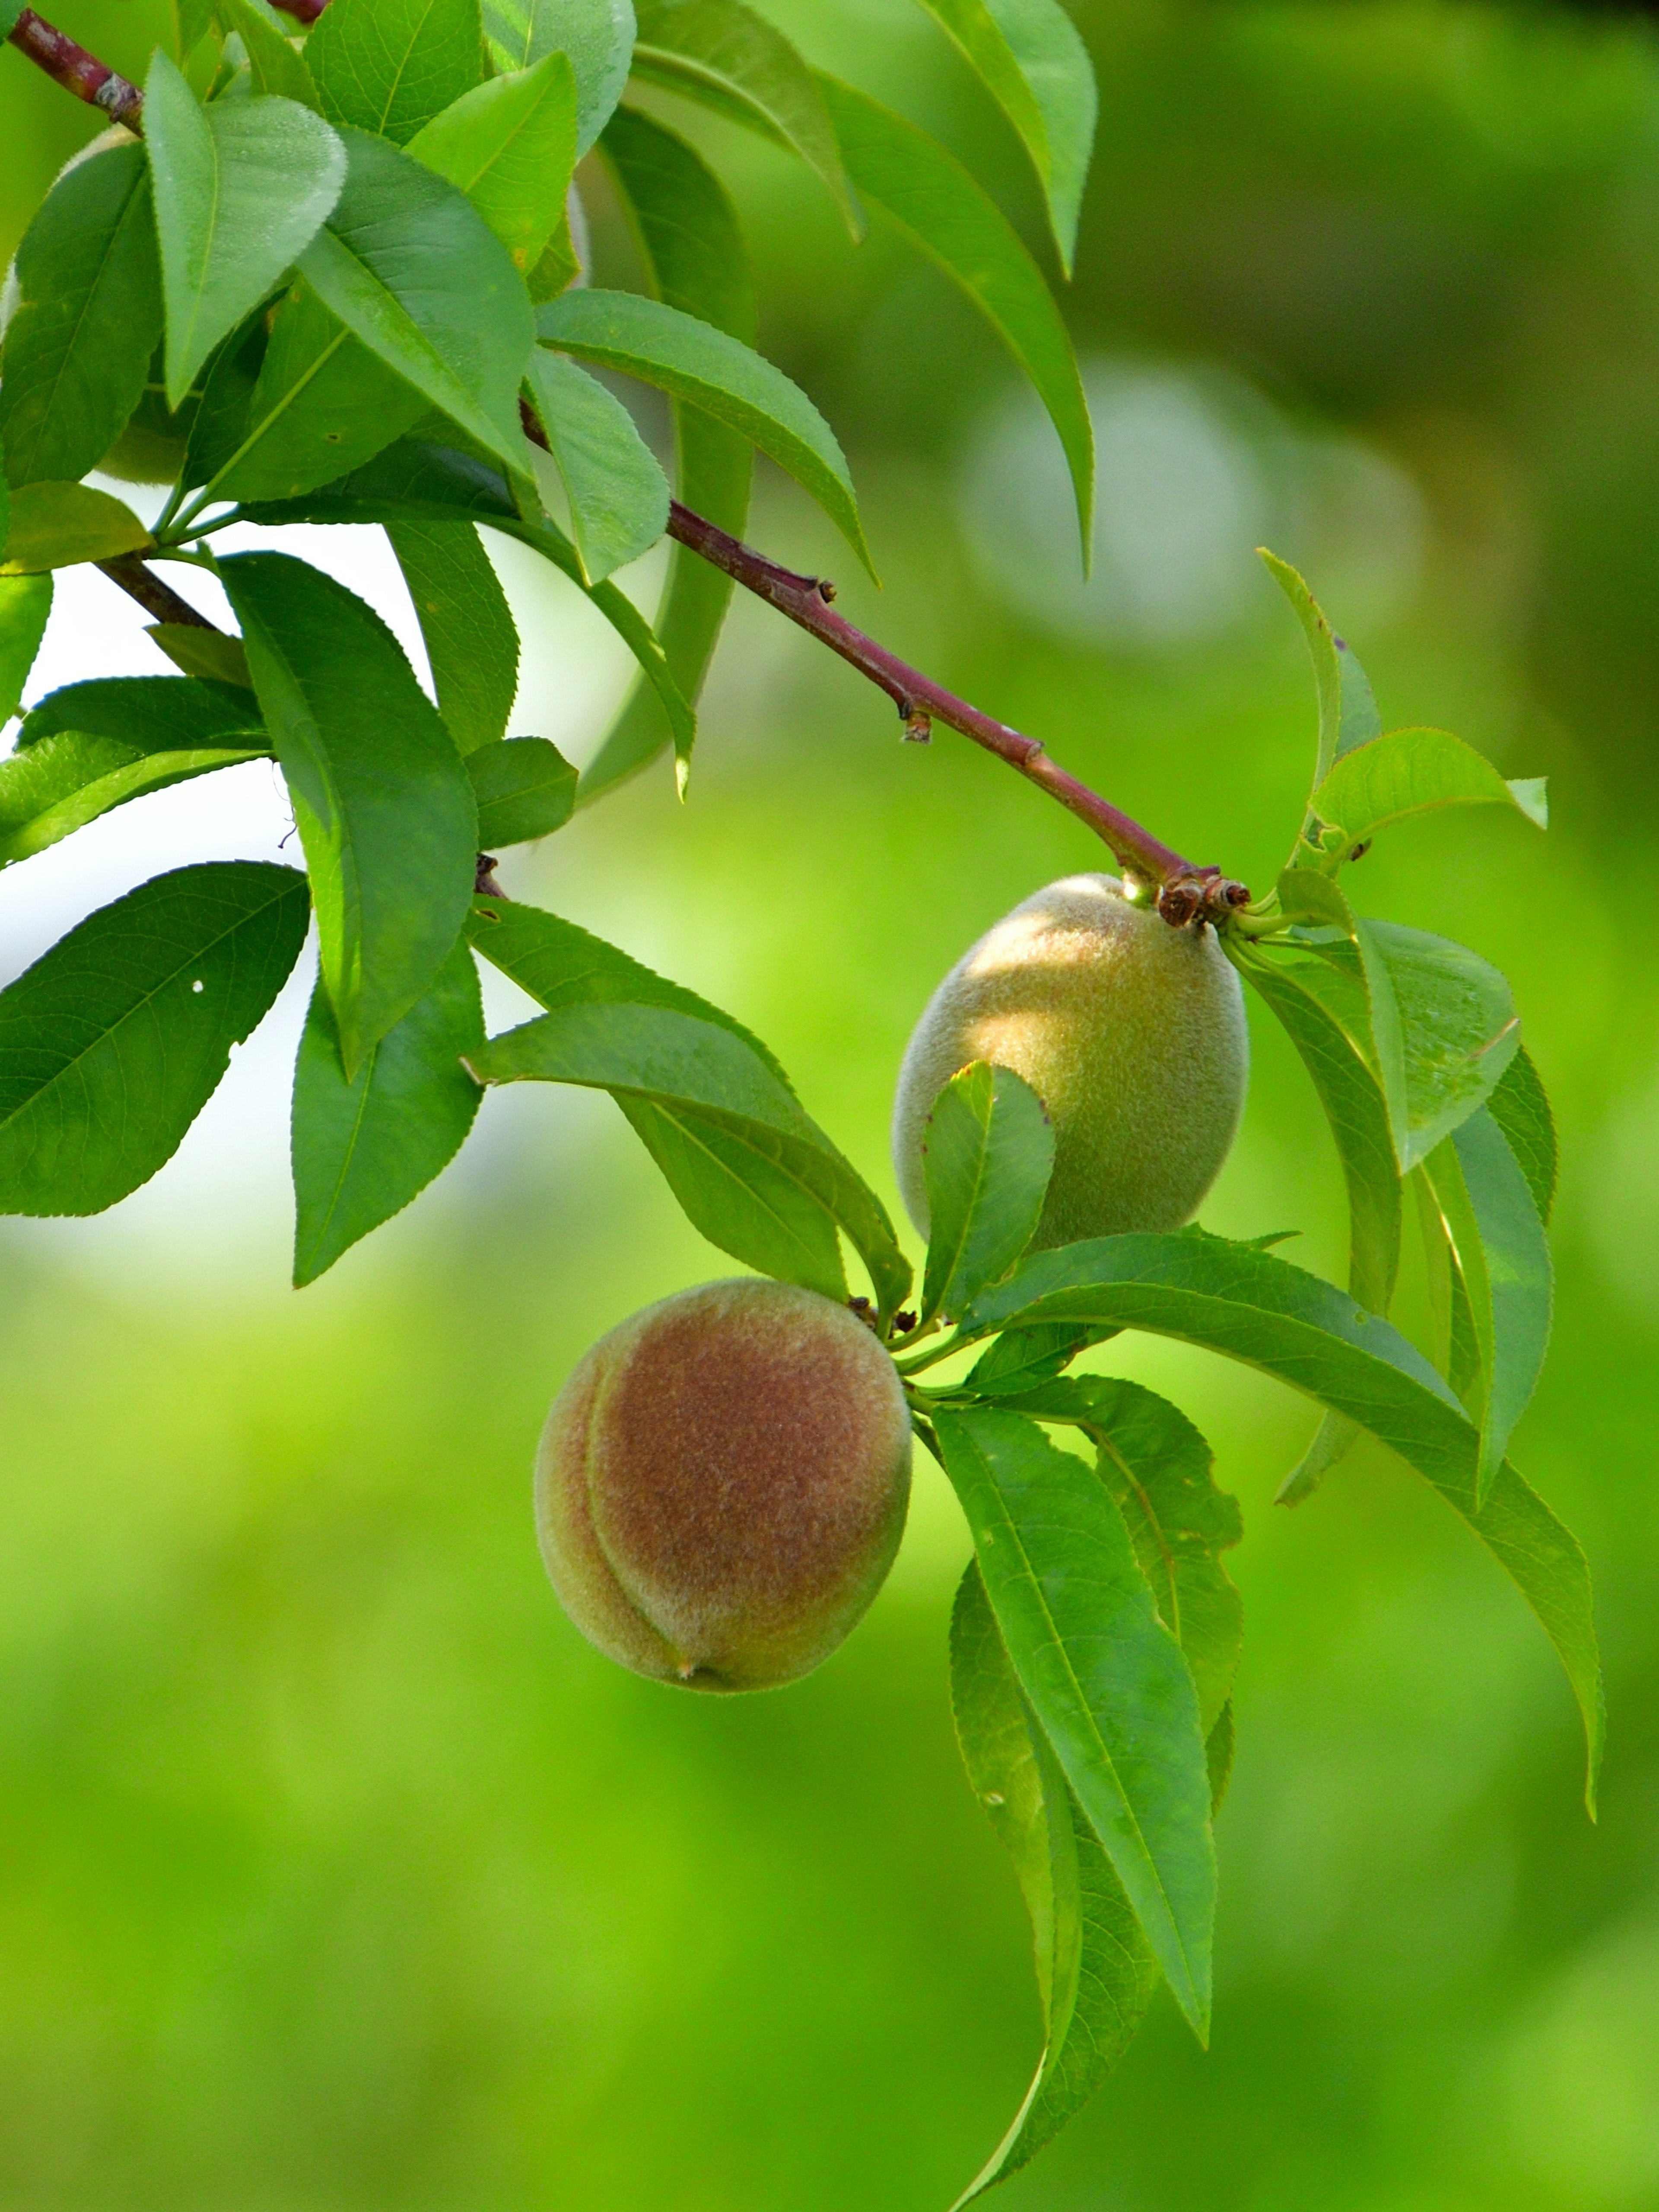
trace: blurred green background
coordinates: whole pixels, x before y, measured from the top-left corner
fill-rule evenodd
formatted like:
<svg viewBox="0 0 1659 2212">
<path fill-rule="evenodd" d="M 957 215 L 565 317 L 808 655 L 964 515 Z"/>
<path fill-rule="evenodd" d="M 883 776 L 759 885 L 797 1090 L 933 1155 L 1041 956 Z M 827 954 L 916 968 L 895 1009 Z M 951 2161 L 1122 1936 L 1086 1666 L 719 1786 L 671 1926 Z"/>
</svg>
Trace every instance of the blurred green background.
<svg viewBox="0 0 1659 2212">
<path fill-rule="evenodd" d="M 1635 2212 L 1659 2205 L 1659 1006 L 1650 939 L 1659 793 L 1659 40 L 1638 19 L 1475 7 L 1090 4 L 1103 123 L 1069 313 L 1085 355 L 1103 455 L 1096 586 L 1080 588 L 1051 441 L 994 343 L 940 279 L 881 234 L 855 253 L 806 174 L 714 125 L 682 118 L 735 182 L 764 280 L 766 348 L 813 392 L 849 444 L 888 589 L 878 597 L 792 489 L 767 477 L 751 535 L 784 559 L 838 574 L 845 607 L 1197 856 L 1263 884 L 1288 846 L 1312 759 L 1312 695 L 1297 628 L 1249 555 L 1263 538 L 1297 562 L 1370 668 L 1389 721 L 1451 725 L 1515 774 L 1552 776 L 1554 827 L 1473 813 L 1393 834 L 1352 877 L 1359 906 L 1468 941 L 1510 974 L 1564 1134 L 1555 1350 L 1516 1456 L 1588 1544 L 1599 1580 L 1613 1721 L 1601 1825 L 1583 1819 L 1574 1717 L 1544 1640 L 1494 1566 L 1415 1477 L 1371 1449 L 1295 1516 L 1269 1504 L 1315 1417 L 1264 1380 L 1155 1342 L 1113 1346 L 1111 1363 L 1170 1390 L 1204 1426 L 1247 1515 L 1239 1765 L 1218 1831 L 1224 1883 L 1214 2049 L 1200 2054 L 1166 2002 L 1085 2118 L 1003 2197 L 1012 2212 Z M 527 1470 L 544 1406 L 581 1348 L 627 1310 L 726 1267 L 687 1227 L 607 1102 L 550 1092 L 489 1099 L 471 1150 L 432 1194 L 301 1297 L 285 1291 L 279 1056 L 246 1083 L 170 1169 L 106 1222 L 0 1229 L 0 2204 L 9 2212 L 480 2212 L 502 2206 L 660 2212 L 941 2212 L 1003 2130 L 1036 2056 L 1037 2013 L 1016 1887 L 958 1772 L 945 1696 L 945 1621 L 967 1539 L 940 1477 L 921 1467 L 910 1536 L 889 1588 L 844 1651 L 799 1688 L 731 1704 L 672 1695 L 601 1662 L 561 1617 L 534 1554 Z M 945 965 L 1029 890 L 1102 860 L 1083 830 L 952 735 L 904 748 L 885 703 L 761 607 L 738 607 L 711 686 L 689 806 L 656 771 L 507 868 L 506 880 L 727 1005 L 777 1048 L 812 1109 L 886 1193 L 886 1105 L 907 1030 Z M 928 21 L 896 0 L 799 0 L 775 12 L 815 54 L 938 129 L 1038 237 L 1017 149 Z M 1290 1049 L 1261 1023 L 1247 1128 L 1205 1219 L 1233 1234 L 1300 1229 L 1289 1256 L 1339 1269 L 1345 1224 L 1322 1121 Z M 534 653 L 516 724 L 592 750 L 617 675 L 552 584 L 505 563 Z M 9 50 L 0 58 L 2 246 L 91 121 Z M 161 26 L 137 0 L 75 0 L 65 25 L 135 74 Z M 163 863 L 129 843 L 118 880 L 36 873 L 64 910 L 3 955 L 9 973 L 79 912 Z M 596 191 L 600 270 L 627 281 L 626 253 Z M 172 793 L 125 811 L 165 845 Z"/>
</svg>

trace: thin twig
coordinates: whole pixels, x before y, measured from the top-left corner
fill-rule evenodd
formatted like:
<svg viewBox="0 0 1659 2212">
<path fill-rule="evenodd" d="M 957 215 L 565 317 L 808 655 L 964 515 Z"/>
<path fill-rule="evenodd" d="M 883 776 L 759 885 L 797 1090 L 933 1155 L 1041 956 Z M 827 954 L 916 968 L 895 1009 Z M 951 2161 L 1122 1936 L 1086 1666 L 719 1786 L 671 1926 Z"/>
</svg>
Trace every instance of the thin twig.
<svg viewBox="0 0 1659 2212">
<path fill-rule="evenodd" d="M 126 554 L 96 564 L 100 570 L 147 610 L 161 623 L 204 629 L 217 633 L 216 626 L 174 591 L 136 554 Z"/>
<path fill-rule="evenodd" d="M 51 77 L 77 98 L 94 106 L 136 134 L 142 131 L 143 94 L 140 89 L 26 6 L 7 37 Z"/>
</svg>

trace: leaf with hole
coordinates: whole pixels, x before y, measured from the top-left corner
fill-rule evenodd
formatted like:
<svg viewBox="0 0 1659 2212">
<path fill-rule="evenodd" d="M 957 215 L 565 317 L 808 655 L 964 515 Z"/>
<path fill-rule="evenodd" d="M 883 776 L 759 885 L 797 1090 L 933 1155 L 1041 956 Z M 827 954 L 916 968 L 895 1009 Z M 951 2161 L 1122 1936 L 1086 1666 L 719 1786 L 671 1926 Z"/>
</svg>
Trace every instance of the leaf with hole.
<svg viewBox="0 0 1659 2212">
<path fill-rule="evenodd" d="M 166 307 L 166 381 L 168 405 L 179 407 L 198 371 L 222 337 L 247 315 L 315 238 L 347 183 L 347 155 L 337 135 L 318 114 L 290 100 L 258 94 L 202 108 L 173 63 L 158 52 L 146 83 L 144 117 Z"/>
<path fill-rule="evenodd" d="M 5 330 L 0 418 L 9 483 L 79 479 L 106 455 L 139 402 L 163 321 L 149 169 L 142 147 L 113 146 L 78 163 L 58 180 L 31 222 L 16 255 L 17 302 Z"/>
<path fill-rule="evenodd" d="M 219 569 L 239 621 L 265 726 L 283 772 L 312 881 L 325 983 L 332 1003 L 348 1079 L 355 1077 L 362 1057 L 428 990 L 454 944 L 470 905 L 476 866 L 477 812 L 464 763 L 392 635 L 372 610 L 343 586 L 289 555 L 260 551 L 228 556 Z"/>
<path fill-rule="evenodd" d="M 527 383 L 547 439 L 550 460 L 568 504 L 572 538 L 580 558 L 585 582 L 594 585 L 644 553 L 664 535 L 668 521 L 669 489 L 661 468 L 641 438 L 625 405 L 575 362 L 538 347 Z"/>
<path fill-rule="evenodd" d="M 1030 1916 L 1046 2035 L 1036 2077 L 1000 2145 L 957 2203 L 958 2208 L 1025 2164 L 1069 2119 L 1115 2068 L 1137 2030 L 1158 1985 L 1158 1966 L 1109 1859 L 1079 1809 L 1048 1741 L 1030 1712 L 1007 1657 L 977 1563 L 970 1561 L 957 1590 L 951 1626 L 951 1700 L 959 1744 L 972 1787 L 1016 1867 Z"/>
<path fill-rule="evenodd" d="M 1071 274 L 1083 194 L 1092 153 L 1097 108 L 1096 81 L 1089 52 L 1074 23 L 1057 0 L 920 0 L 949 33 L 1012 124 L 1043 186 L 1053 234 L 1063 267 Z"/>
<path fill-rule="evenodd" d="M 296 1212 L 294 1278 L 295 1288 L 313 1281 L 356 1243 L 403 1209 L 448 1164 L 470 1132 L 482 1094 L 462 1065 L 462 1056 L 483 1042 L 483 1022 L 477 975 L 471 951 L 464 941 L 456 944 L 428 990 L 363 1056 L 352 1079 L 344 1073 L 331 1004 L 320 980 L 313 994 L 295 1066 L 292 1121 L 292 1161 Z"/>
<path fill-rule="evenodd" d="M 1177 1644 L 1160 1621 L 1121 1516 L 1107 1488 L 1084 1461 L 1054 1446 L 1030 1419 L 998 1407 L 939 1407 L 933 1418 L 944 1462 L 968 1520 L 985 1586 L 1013 1671 L 1123 1889 L 1182 2010 L 1201 2040 L 1208 2033 L 1215 1883 L 1208 1779 L 1196 1692 Z"/>
<path fill-rule="evenodd" d="M 584 361 L 629 374 L 702 409 L 747 437 L 802 484 L 836 522 L 867 568 L 870 564 L 848 465 L 833 433 L 808 398 L 780 371 L 744 343 L 665 304 L 635 294 L 582 289 L 568 292 L 536 311 L 541 343 Z"/>
<path fill-rule="evenodd" d="M 0 1212 L 40 1215 L 96 1213 L 112 1205 L 148 1180 L 171 1157 L 224 1073 L 232 1046 L 243 1042 L 268 1011 L 298 956 L 309 921 L 305 878 L 294 869 L 235 860 L 183 868 L 153 879 L 83 921 L 0 994 Z"/>
</svg>

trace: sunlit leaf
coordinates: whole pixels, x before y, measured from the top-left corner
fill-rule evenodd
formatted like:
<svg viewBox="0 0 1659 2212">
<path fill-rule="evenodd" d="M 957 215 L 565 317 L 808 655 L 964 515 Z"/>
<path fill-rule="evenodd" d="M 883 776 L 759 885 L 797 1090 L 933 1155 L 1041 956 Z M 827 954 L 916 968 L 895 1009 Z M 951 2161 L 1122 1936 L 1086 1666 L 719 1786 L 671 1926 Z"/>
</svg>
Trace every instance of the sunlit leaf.
<svg viewBox="0 0 1659 2212">
<path fill-rule="evenodd" d="M 291 868 L 234 860 L 183 868 L 155 878 L 83 921 L 0 994 L 0 1212 L 42 1215 L 97 1213 L 132 1192 L 169 1159 L 224 1073 L 232 1046 L 245 1039 L 266 1013 L 299 954 L 309 920 L 305 878 Z"/>
<path fill-rule="evenodd" d="M 130 799 L 256 757 L 266 748 L 147 752 L 112 737 L 66 730 L 0 761 L 0 866 L 33 856 Z"/>
<path fill-rule="evenodd" d="M 410 593 L 428 653 L 440 712 L 463 755 L 502 738 L 519 684 L 520 640 L 504 592 L 471 523 L 405 522 L 389 523 L 386 532 Z"/>
<path fill-rule="evenodd" d="M 56 182 L 24 235 L 15 265 L 19 299 L 6 329 L 0 395 L 0 436 L 4 440 L 6 475 L 10 483 L 77 479 L 101 460 L 138 403 L 163 322 L 150 185 L 145 155 L 138 146 L 119 146 L 95 155 L 71 168 Z"/>
<path fill-rule="evenodd" d="M 471 784 L 455 744 L 389 630 L 361 599 L 331 578 L 288 555 L 258 551 L 224 559 L 220 570 L 239 622 L 265 726 L 283 772 L 312 881 L 323 963 L 349 1080 L 370 1048 L 426 993 L 454 944 L 469 907 L 476 867 L 477 819 Z"/>
<path fill-rule="evenodd" d="M 1307 863 L 1334 872 L 1358 846 L 1400 819 L 1460 804 L 1498 804 L 1516 808 L 1541 828 L 1540 802 L 1531 783 L 1516 791 L 1483 756 L 1448 732 L 1425 728 L 1392 732 L 1344 755 L 1316 788 L 1310 802 L 1310 821 L 1304 839 L 1310 848 Z"/>
<path fill-rule="evenodd" d="M 1358 923 L 1358 944 L 1364 963 L 1397 1157 L 1402 1174 L 1413 1167 L 1490 1097 L 1519 1048 L 1518 1022 L 1509 986 L 1499 972 L 1478 955 L 1445 939 L 1392 923 L 1366 918 Z M 1390 1026 L 1397 1036 L 1403 1085 L 1397 1097 L 1389 1079 L 1393 1057 L 1386 1034 Z"/>
<path fill-rule="evenodd" d="M 1297 571 L 1262 548 L 1260 556 L 1291 605 L 1304 627 L 1313 662 L 1319 709 L 1317 751 L 1313 787 L 1319 787 L 1340 757 L 1381 735 L 1381 721 L 1370 683 L 1347 643 L 1337 635 Z"/>
<path fill-rule="evenodd" d="M 986 1407 L 939 1408 L 933 1418 L 945 1465 L 968 1519 L 985 1586 L 1013 1670 L 1126 1893 L 1178 2003 L 1201 2039 L 1208 2031 L 1215 1874 L 1204 1743 L 1193 1680 L 1174 1638 L 1160 1621 L 1121 1516 L 1108 1489 L 1080 1458 L 1056 1449 L 1027 1417 Z"/>
<path fill-rule="evenodd" d="M 1558 1170 L 1557 1133 L 1552 1109 L 1534 1065 L 1522 1044 L 1487 1101 L 1487 1109 L 1504 1133 L 1525 1176 L 1540 1219 L 1547 1228 L 1553 1206 Z"/>
<path fill-rule="evenodd" d="M 53 586 L 50 573 L 15 577 L 0 576 L 0 725 L 15 715 L 43 639 L 52 602 Z"/>
<path fill-rule="evenodd" d="M 920 1322 L 940 1311 L 959 1314 L 979 1291 L 1006 1274 L 1024 1251 L 1038 1222 L 1054 1163 L 1054 1137 L 1041 1098 L 1013 1072 L 978 1060 L 953 1077 L 937 1098 L 927 1119 L 922 1147 L 929 1206 L 930 1237 Z"/>
<path fill-rule="evenodd" d="M 83 562 L 109 559 L 148 545 L 150 532 L 131 509 L 106 492 L 77 483 L 36 482 L 14 489 L 0 577 L 25 576 Z"/>
<path fill-rule="evenodd" d="M 635 33 L 632 0 L 484 0 L 483 24 L 489 51 L 500 70 L 514 71 L 527 68 L 556 50 L 568 55 L 574 72 L 577 95 L 577 152 L 585 153 L 594 142 L 616 106 L 628 77 Z"/>
<path fill-rule="evenodd" d="M 293 1104 L 292 1157 L 296 1213 L 294 1279 L 298 1288 L 317 1279 L 354 1243 L 407 1206 L 448 1164 L 470 1131 L 483 1094 L 462 1066 L 462 1055 L 483 1042 L 483 1021 L 477 969 L 468 945 L 458 942 L 422 997 L 367 1052 L 349 1081 L 342 1061 L 331 1004 L 320 980 L 313 994 L 296 1063 Z"/>
<path fill-rule="evenodd" d="M 169 406 L 179 406 L 196 373 L 226 333 L 242 320 L 307 247 L 339 199 L 347 175 L 347 155 L 337 135 L 318 114 L 292 100 L 260 94 L 202 108 L 173 63 L 158 52 L 146 84 L 144 114 L 166 307 L 166 384 Z"/>
<path fill-rule="evenodd" d="M 563 217 L 566 197 L 575 158 L 575 85 L 568 56 L 550 52 L 532 66 L 476 87 L 427 124 L 409 143 L 408 152 L 464 192 L 503 244 L 521 272 L 533 270 Z"/>
</svg>

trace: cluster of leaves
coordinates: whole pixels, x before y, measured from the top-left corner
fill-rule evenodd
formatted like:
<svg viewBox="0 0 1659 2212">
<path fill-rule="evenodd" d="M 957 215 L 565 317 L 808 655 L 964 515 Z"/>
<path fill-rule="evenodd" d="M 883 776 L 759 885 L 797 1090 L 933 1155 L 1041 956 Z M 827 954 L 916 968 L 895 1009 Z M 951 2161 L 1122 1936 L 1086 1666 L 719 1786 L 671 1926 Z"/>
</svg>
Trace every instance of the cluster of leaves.
<svg viewBox="0 0 1659 2212">
<path fill-rule="evenodd" d="M 520 642 L 477 525 L 530 545 L 589 597 L 639 660 L 641 681 L 582 782 L 592 799 L 672 744 L 683 790 L 696 732 L 695 702 L 732 585 L 678 544 L 654 626 L 611 579 L 665 534 L 670 483 L 597 367 L 654 385 L 673 403 L 678 496 L 729 533 L 744 529 L 756 448 L 795 476 L 868 560 L 843 451 L 808 397 L 753 349 L 757 307 L 736 212 L 720 182 L 688 142 L 623 95 L 631 82 L 707 106 L 793 151 L 821 179 L 856 237 L 873 207 L 949 272 L 1001 333 L 1041 391 L 1068 453 L 1086 539 L 1091 465 L 1090 426 L 1066 330 L 1036 260 L 968 170 L 902 116 L 821 71 L 738 0 L 335 0 L 307 35 L 262 0 L 178 0 L 176 57 L 157 51 L 144 84 L 141 137 L 112 131 L 57 180 L 21 246 L 0 372 L 0 718 L 15 712 L 50 611 L 53 570 L 81 562 L 198 563 L 222 582 L 241 634 L 163 620 L 149 634 L 180 673 L 74 684 L 33 707 L 0 771 L 0 866 L 19 863 L 136 795 L 265 755 L 285 778 L 307 872 L 234 862 L 176 871 L 88 919 L 0 997 L 0 1212 L 82 1214 L 109 1206 L 164 1164 L 281 986 L 315 913 L 321 968 L 294 1087 L 296 1281 L 306 1283 L 420 1191 L 465 1139 L 480 1091 L 507 1063 L 484 1054 L 474 951 L 518 971 L 529 930 L 566 943 L 556 920 L 485 927 L 471 907 L 480 854 L 557 830 L 577 802 L 576 775 L 544 739 L 509 736 Z M 700 1222 L 744 1214 L 733 1250 L 764 1267 L 786 1251 L 818 1288 L 845 1291 L 832 1215 L 880 1274 L 892 1238 L 770 1073 L 739 1133 L 681 1108 L 674 1085 L 612 1085 Z M 1095 90 L 1085 51 L 1057 0 L 923 0 L 983 76 L 1030 153 L 1067 266 L 1093 133 Z M 436 692 L 435 710 L 390 631 L 357 597 L 283 552 L 214 552 L 231 525 L 371 523 L 386 529 L 419 619 Z M 635 228 L 649 293 L 594 289 L 584 279 L 578 161 L 600 161 Z M 154 526 L 86 474 L 169 486 Z M 608 1081 L 615 1040 L 591 1063 L 572 1036 L 566 1079 Z"/>
<path fill-rule="evenodd" d="M 1231 1769 L 1242 1607 L 1221 1556 L 1242 1534 L 1237 1505 L 1214 1486 L 1209 1447 L 1176 1407 L 1124 1379 L 1067 1370 L 1081 1352 L 1131 1328 L 1203 1346 L 1283 1380 L 1322 1409 L 1320 1430 L 1280 1496 L 1304 1499 L 1361 1431 L 1383 1441 L 1431 1483 L 1504 1568 L 1553 1641 L 1583 1713 L 1591 1809 L 1602 1733 L 1601 1688 L 1588 1569 L 1579 1547 L 1506 1458 L 1507 1443 L 1537 1379 L 1550 1325 L 1550 1266 L 1545 1233 L 1556 1176 L 1554 1126 L 1503 977 L 1470 951 L 1425 933 L 1354 916 L 1337 884 L 1340 869 L 1395 822 L 1453 804 L 1501 803 L 1543 824 L 1542 787 L 1508 782 L 1462 741 L 1434 729 L 1383 733 L 1366 678 L 1292 570 L 1272 562 L 1312 645 L 1320 697 L 1319 763 L 1300 834 L 1274 892 L 1224 931 L 1223 946 L 1296 1042 L 1325 1109 L 1349 1188 L 1352 1255 L 1346 1293 L 1254 1243 L 1202 1232 L 1122 1235 L 1029 1255 L 1054 1158 L 1042 1103 L 1011 1072 L 977 1063 L 957 1074 L 935 1106 L 925 1155 L 933 1232 L 916 1334 L 940 1339 L 899 1354 L 920 1428 L 956 1487 L 975 1542 L 952 1620 L 952 1688 L 965 1765 L 1018 1871 L 1033 1925 L 1047 2045 L 1026 2101 L 966 2199 L 1019 2167 L 1065 2123 L 1122 2055 L 1162 1978 L 1200 2037 L 1207 2034 L 1216 1872 L 1211 1826 Z M 1439 1318 L 1432 1361 L 1389 1324 L 1407 1185 L 1416 1196 Z M 942 1383 L 922 1378 L 969 1349 L 975 1364 Z M 1058 1427 L 1091 1455 L 1054 1443 Z"/>
</svg>

